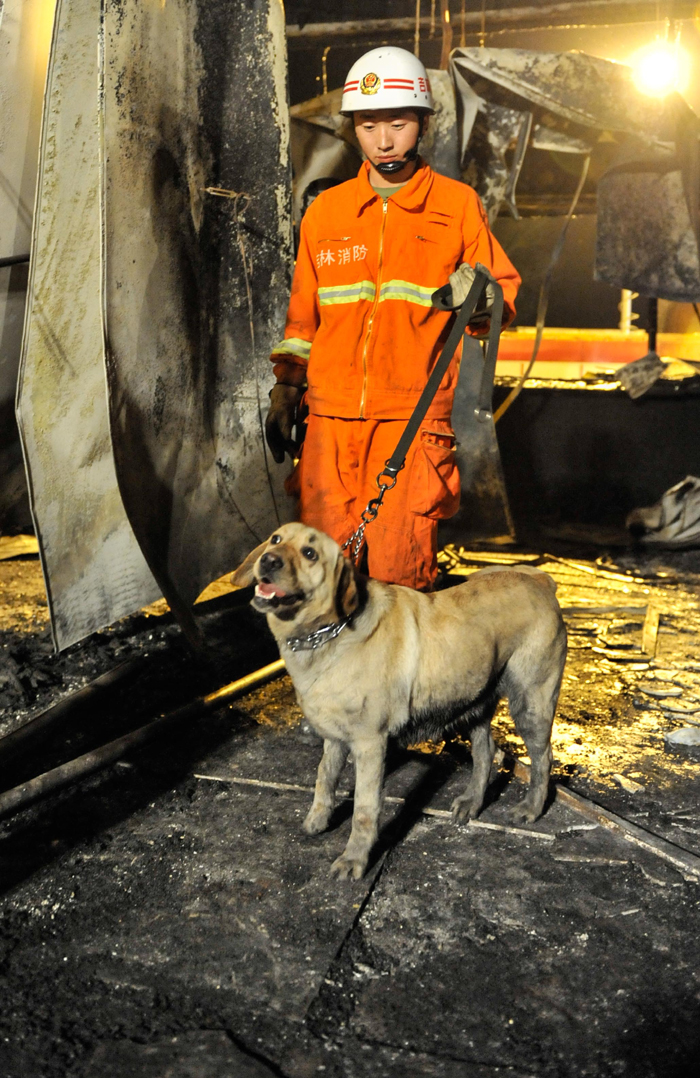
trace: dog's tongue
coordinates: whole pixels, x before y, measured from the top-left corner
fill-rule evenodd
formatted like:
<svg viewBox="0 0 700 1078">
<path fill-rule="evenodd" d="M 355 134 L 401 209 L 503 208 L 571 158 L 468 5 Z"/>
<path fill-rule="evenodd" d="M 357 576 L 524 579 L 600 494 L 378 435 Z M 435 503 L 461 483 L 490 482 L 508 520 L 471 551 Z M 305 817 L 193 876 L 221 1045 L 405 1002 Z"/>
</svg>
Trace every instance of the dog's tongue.
<svg viewBox="0 0 700 1078">
<path fill-rule="evenodd" d="M 256 588 L 256 594 L 264 598 L 269 598 L 273 596 L 284 597 L 286 593 L 283 589 L 272 583 L 266 582 L 258 582 Z"/>
</svg>

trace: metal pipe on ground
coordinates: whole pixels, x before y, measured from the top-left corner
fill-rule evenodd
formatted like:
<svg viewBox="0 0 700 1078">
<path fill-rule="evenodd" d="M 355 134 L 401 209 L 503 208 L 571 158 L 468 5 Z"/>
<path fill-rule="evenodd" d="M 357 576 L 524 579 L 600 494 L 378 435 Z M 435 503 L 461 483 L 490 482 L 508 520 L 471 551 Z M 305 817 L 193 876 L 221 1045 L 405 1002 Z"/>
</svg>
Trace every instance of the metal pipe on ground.
<svg viewBox="0 0 700 1078">
<path fill-rule="evenodd" d="M 134 731 L 38 776 L 0 795 L 0 819 L 30 805 L 45 796 L 73 782 L 93 774 L 109 765 L 164 731 L 186 720 L 193 719 L 239 697 L 282 674 L 285 669 L 283 660 L 278 660 L 213 692 L 156 719 Z"/>
<path fill-rule="evenodd" d="M 620 837 L 671 864 L 686 877 L 700 883 L 700 858 L 696 854 L 634 824 L 628 820 L 613 813 L 592 801 L 559 784 L 555 784 L 554 789 L 556 799 L 588 819 L 615 833 Z M 513 775 L 520 780 L 529 782 L 531 766 L 516 758 L 512 762 Z"/>
<path fill-rule="evenodd" d="M 49 733 L 54 733 L 63 728 L 73 716 L 109 689 L 122 687 L 135 677 L 143 665 L 143 658 L 127 660 L 95 679 L 79 690 L 66 697 L 10 733 L 0 738 L 0 769 L 4 769 L 20 753 Z"/>
</svg>

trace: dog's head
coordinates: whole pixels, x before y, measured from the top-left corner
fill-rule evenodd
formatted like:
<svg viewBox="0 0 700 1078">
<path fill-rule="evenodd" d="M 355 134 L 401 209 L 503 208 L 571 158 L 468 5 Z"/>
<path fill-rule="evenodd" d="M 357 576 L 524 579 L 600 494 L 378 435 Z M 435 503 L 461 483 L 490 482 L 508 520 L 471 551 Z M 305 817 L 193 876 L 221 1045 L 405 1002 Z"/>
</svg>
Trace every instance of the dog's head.
<svg viewBox="0 0 700 1078">
<path fill-rule="evenodd" d="M 362 581 L 351 562 L 343 555 L 339 545 L 323 532 L 299 523 L 281 525 L 267 541 L 252 551 L 232 576 L 232 583 L 244 587 L 255 582 L 256 586 L 252 605 L 261 612 L 287 622 L 295 622 L 297 627 L 338 621 L 351 616 L 358 611 L 362 601 Z"/>
</svg>

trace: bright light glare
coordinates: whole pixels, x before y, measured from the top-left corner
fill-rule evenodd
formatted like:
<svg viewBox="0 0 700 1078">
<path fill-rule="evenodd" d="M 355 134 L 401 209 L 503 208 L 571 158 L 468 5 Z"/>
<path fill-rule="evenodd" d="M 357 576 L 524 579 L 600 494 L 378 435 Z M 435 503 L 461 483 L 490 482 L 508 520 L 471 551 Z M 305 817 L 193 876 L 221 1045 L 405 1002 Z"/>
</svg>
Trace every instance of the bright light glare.
<svg viewBox="0 0 700 1078">
<path fill-rule="evenodd" d="M 662 97 L 673 91 L 684 92 L 689 82 L 690 65 L 688 55 L 675 43 L 659 40 L 634 54 L 630 62 L 633 69 L 633 76 L 635 85 L 639 91 L 650 96 Z"/>
</svg>

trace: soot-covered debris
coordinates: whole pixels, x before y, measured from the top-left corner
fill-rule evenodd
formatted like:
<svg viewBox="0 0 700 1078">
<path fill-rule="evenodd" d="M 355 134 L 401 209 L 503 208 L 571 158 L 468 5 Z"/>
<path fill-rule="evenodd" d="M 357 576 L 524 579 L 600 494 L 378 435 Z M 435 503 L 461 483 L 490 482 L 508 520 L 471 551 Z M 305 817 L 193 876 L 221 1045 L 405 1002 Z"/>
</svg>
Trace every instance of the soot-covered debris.
<svg viewBox="0 0 700 1078">
<path fill-rule="evenodd" d="M 431 743 L 391 754 L 378 853 L 365 880 L 340 885 L 327 871 L 347 839 L 352 802 L 340 798 L 330 832 L 310 839 L 299 830 L 311 798 L 321 742 L 304 722 L 286 676 L 128 756 L 115 766 L 0 823 L 0 977 L 5 1005 L 0 1011 L 0 1071 L 9 1078 L 202 1076 L 227 1074 L 338 1078 L 503 1078 L 673 1078 L 691 1073 L 700 1049 L 700 895 L 698 879 L 554 801 L 530 832 L 507 829 L 507 812 L 524 790 L 505 770 L 497 774 L 482 819 L 496 830 L 452 825 L 446 811 L 469 777 L 468 742 Z M 700 591 L 692 560 L 603 559 L 520 553 L 556 577 L 572 645 L 554 734 L 555 780 L 690 852 L 700 854 L 700 761 L 665 751 L 665 736 L 690 724 L 700 685 Z M 14 663 L 3 720 L 5 731 L 119 661 L 145 656 L 140 677 L 41 751 L 44 763 L 158 713 L 274 658 L 264 624 L 236 597 L 217 600 L 204 617 L 216 662 L 205 666 L 191 657 L 168 613 L 132 617 L 56 657 L 51 653 L 44 610 L 27 596 L 41 597 L 37 562 L 14 562 L 19 600 L 13 616 L 10 589 L 4 592 L 2 640 Z M 443 561 L 451 584 L 483 564 L 507 560 L 510 555 L 450 550 Z M 523 756 L 505 708 L 496 717 L 496 737 L 503 750 Z M 660 612 L 654 656 L 642 650 L 649 606 Z M 339 784 L 349 795 L 354 777 L 349 766 Z M 50 680 L 30 679 L 35 666 Z"/>
</svg>

